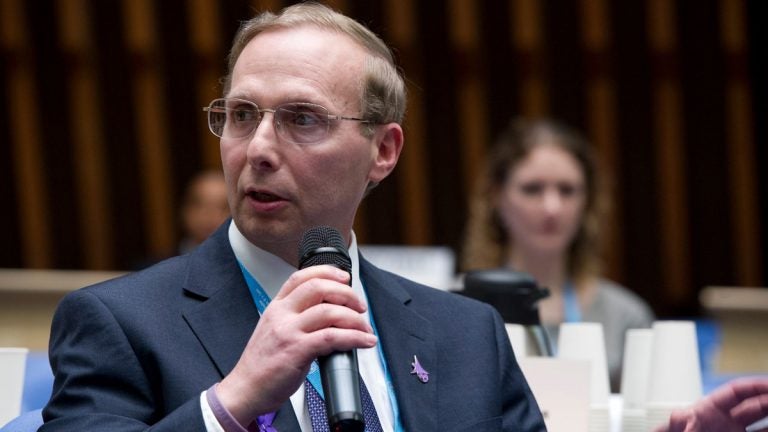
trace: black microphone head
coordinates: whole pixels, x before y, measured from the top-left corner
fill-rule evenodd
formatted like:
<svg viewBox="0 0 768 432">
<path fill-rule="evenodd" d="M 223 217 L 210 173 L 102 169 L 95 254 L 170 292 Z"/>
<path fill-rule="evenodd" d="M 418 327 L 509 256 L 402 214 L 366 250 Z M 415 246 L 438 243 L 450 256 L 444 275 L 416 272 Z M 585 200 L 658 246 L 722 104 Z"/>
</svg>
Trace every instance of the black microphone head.
<svg viewBox="0 0 768 432">
<path fill-rule="evenodd" d="M 299 245 L 299 270 L 310 266 L 327 264 L 334 266 L 351 273 L 351 260 L 348 254 L 346 245 L 342 236 L 336 229 L 326 226 L 322 226 L 309 229 L 303 235 Z"/>
</svg>

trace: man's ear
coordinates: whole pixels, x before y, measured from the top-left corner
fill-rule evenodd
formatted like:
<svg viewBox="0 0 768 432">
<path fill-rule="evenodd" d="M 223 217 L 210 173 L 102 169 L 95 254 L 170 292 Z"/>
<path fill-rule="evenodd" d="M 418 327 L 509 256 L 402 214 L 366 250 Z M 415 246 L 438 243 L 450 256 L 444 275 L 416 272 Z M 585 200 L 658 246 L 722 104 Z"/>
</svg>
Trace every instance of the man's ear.
<svg viewBox="0 0 768 432">
<path fill-rule="evenodd" d="M 396 166 L 404 144 L 404 136 L 402 128 L 398 123 L 389 123 L 378 128 L 374 137 L 376 148 L 373 162 L 369 176 L 369 181 L 376 184 L 380 182 L 389 175 Z"/>
</svg>

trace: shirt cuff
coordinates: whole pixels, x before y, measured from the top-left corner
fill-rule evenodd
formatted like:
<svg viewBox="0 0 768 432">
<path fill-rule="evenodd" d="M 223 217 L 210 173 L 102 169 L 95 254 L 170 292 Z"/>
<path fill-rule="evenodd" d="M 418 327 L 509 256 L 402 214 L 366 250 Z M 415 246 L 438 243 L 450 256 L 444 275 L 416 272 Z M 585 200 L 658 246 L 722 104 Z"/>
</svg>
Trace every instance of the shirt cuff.
<svg viewBox="0 0 768 432">
<path fill-rule="evenodd" d="M 249 432 L 250 429 L 243 427 L 221 403 L 216 393 L 216 384 L 201 394 L 201 406 L 207 430 L 210 432 Z M 209 428 L 209 416 L 212 421 L 210 424 L 213 428 Z"/>
<path fill-rule="evenodd" d="M 202 414 L 204 421 L 205 428 L 207 432 L 225 432 L 221 425 L 216 418 L 207 400 L 207 391 L 203 391 L 200 395 L 200 403 Z"/>
</svg>

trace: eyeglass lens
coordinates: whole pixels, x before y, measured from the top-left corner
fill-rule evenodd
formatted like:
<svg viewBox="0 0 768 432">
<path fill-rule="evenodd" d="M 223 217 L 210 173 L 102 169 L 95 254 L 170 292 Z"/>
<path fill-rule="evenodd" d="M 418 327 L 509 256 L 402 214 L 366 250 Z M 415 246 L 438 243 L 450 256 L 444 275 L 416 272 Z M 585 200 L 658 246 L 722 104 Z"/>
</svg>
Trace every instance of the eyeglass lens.
<svg viewBox="0 0 768 432">
<path fill-rule="evenodd" d="M 236 99 L 216 99 L 210 105 L 208 111 L 208 118 L 211 131 L 218 137 L 237 139 L 250 136 L 260 124 L 264 112 L 273 112 L 275 129 L 280 137 L 289 141 L 302 144 L 320 141 L 327 137 L 330 126 L 330 117 L 327 109 L 318 105 L 306 103 L 290 103 L 281 105 L 273 109 L 261 109 L 255 104 L 249 101 Z"/>
</svg>

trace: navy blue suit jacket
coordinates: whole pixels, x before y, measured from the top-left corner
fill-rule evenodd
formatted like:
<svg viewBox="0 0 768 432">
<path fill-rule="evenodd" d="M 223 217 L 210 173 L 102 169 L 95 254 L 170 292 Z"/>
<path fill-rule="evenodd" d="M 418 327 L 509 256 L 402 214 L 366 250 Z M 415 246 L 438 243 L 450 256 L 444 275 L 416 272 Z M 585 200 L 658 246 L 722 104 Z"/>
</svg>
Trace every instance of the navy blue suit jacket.
<svg viewBox="0 0 768 432">
<path fill-rule="evenodd" d="M 55 377 L 53 396 L 43 413 L 46 423 L 40 431 L 138 431 L 142 430 L 205 431 L 198 395 L 233 370 L 259 318 L 229 243 L 225 226 L 189 255 L 173 258 L 140 272 L 76 291 L 64 297 L 54 317 L 49 353 Z M 541 414 L 514 357 L 499 314 L 489 306 L 461 296 L 426 287 L 384 271 L 361 259 L 360 271 L 392 379 L 403 424 L 407 431 L 545 431 Z M 289 400 L 277 413 L 275 424 L 280 432 L 299 432 L 299 426 Z M 414 354 L 430 374 L 428 383 L 423 383 L 410 373 Z"/>
</svg>

